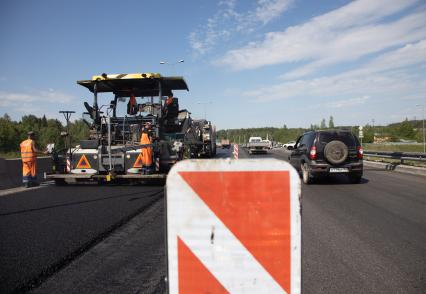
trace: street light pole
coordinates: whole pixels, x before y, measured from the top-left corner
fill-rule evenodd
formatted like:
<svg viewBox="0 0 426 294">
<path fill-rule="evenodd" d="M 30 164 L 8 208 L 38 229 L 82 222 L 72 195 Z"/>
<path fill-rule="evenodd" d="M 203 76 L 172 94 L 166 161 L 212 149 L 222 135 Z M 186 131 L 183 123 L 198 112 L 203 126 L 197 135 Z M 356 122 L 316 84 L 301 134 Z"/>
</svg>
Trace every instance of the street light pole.
<svg viewBox="0 0 426 294">
<path fill-rule="evenodd" d="M 165 64 L 171 65 L 172 67 L 172 74 L 175 74 L 175 65 L 180 63 L 184 63 L 184 60 L 182 59 L 180 60 L 179 60 L 173 63 L 169 63 L 168 61 L 160 61 L 160 64 L 164 65 Z"/>
<path fill-rule="evenodd" d="M 207 102 L 197 102 L 197 104 L 199 104 L 203 105 L 204 115 L 204 119 L 206 119 L 206 106 L 207 104 L 211 104 L 213 102 L 209 101 L 205 101 Z"/>
<path fill-rule="evenodd" d="M 426 149 L 425 134 L 424 116 L 425 105 L 418 104 L 415 106 L 420 107 L 422 107 L 422 123 L 423 139 L 423 153 L 426 153 Z"/>
</svg>

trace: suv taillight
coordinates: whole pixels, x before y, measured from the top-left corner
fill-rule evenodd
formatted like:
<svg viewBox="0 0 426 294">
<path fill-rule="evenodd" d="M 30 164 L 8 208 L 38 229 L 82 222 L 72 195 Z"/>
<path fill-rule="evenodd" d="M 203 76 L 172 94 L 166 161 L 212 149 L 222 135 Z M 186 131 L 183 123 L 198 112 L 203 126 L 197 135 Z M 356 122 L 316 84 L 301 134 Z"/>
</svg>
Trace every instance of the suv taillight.
<svg viewBox="0 0 426 294">
<path fill-rule="evenodd" d="M 316 146 L 312 146 L 310 152 L 310 158 L 311 160 L 315 160 L 317 157 L 317 155 Z"/>
<path fill-rule="evenodd" d="M 363 148 L 360 146 L 358 146 L 357 151 L 357 158 L 359 159 L 363 159 Z"/>
</svg>

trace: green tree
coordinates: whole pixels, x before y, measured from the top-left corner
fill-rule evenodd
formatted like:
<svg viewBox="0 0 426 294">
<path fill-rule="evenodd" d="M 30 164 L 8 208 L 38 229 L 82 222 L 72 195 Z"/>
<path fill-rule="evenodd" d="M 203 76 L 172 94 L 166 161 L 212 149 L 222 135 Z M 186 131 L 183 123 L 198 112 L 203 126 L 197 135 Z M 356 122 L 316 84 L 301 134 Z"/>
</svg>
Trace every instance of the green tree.
<svg viewBox="0 0 426 294">
<path fill-rule="evenodd" d="M 401 123 L 399 127 L 398 134 L 401 138 L 406 139 L 414 139 L 416 134 L 411 123 L 410 123 L 407 118 L 405 121 Z"/>
<path fill-rule="evenodd" d="M 41 122 L 42 127 L 47 127 L 47 120 L 45 115 L 43 115 Z"/>
<path fill-rule="evenodd" d="M 5 152 L 16 151 L 18 150 L 18 146 L 20 142 L 20 137 L 15 123 L 11 121 L 9 116 L 8 115 L 4 115 L 4 117 L 0 118 L 0 151 Z"/>
<path fill-rule="evenodd" d="M 334 128 L 335 127 L 334 122 L 333 116 L 330 116 L 329 121 L 328 127 L 330 128 Z"/>
<path fill-rule="evenodd" d="M 323 118 L 320 125 L 320 128 L 323 129 L 327 128 L 326 124 L 326 120 Z"/>
<path fill-rule="evenodd" d="M 69 129 L 73 144 L 79 144 L 80 140 L 89 138 L 89 128 L 85 122 L 81 119 L 80 119 L 70 123 L 70 129 Z"/>
</svg>

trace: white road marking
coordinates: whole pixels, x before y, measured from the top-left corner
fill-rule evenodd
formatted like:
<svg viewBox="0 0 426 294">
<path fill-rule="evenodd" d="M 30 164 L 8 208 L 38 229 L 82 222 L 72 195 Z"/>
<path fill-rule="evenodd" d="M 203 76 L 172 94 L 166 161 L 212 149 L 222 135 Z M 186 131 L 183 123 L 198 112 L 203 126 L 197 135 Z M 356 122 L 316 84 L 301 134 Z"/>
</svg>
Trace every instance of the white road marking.
<svg viewBox="0 0 426 294">
<path fill-rule="evenodd" d="M 40 183 L 40 185 L 35 187 L 25 188 L 27 187 L 19 187 L 2 190 L 0 190 L 0 197 L 23 192 L 40 189 L 48 186 L 52 183 L 50 182 L 42 182 L 44 183 Z"/>
</svg>

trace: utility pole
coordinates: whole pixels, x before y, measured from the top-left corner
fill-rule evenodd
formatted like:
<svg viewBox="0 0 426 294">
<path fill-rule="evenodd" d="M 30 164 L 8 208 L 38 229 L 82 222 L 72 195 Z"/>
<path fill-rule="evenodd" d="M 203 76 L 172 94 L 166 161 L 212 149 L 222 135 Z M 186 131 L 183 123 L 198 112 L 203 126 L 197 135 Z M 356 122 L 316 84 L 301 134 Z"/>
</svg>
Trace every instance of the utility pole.
<svg viewBox="0 0 426 294">
<path fill-rule="evenodd" d="M 425 105 L 424 104 L 422 105 L 418 104 L 415 106 L 420 107 L 422 107 L 422 124 L 423 140 L 423 153 L 426 153 L 426 149 L 425 134 L 424 116 Z"/>
</svg>

